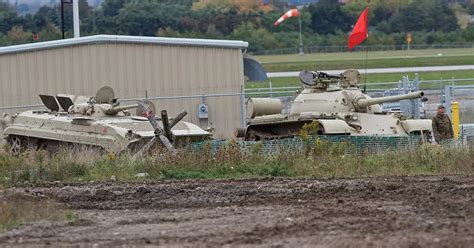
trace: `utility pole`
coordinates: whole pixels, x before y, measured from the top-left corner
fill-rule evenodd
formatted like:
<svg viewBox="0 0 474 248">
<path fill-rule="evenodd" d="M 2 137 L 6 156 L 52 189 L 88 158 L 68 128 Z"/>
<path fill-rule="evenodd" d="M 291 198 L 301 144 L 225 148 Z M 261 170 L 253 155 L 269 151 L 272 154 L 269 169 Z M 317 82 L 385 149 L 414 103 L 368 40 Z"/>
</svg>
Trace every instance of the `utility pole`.
<svg viewBox="0 0 474 248">
<path fill-rule="evenodd" d="M 62 39 L 65 39 L 65 35 L 64 18 L 64 4 L 78 3 L 79 0 L 60 0 L 61 4 L 61 25 L 62 35 Z"/>
<path fill-rule="evenodd" d="M 65 39 L 64 21 L 64 0 L 59 0 L 61 1 L 60 6 L 61 4 L 61 27 L 62 35 L 62 39 Z"/>
</svg>

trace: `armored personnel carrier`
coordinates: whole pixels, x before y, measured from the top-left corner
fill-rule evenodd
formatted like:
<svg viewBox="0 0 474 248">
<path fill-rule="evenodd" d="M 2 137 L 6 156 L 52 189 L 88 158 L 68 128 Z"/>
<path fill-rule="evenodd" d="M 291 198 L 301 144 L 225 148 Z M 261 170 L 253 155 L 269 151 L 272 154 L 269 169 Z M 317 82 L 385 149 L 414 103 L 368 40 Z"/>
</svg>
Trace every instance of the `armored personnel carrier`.
<svg viewBox="0 0 474 248">
<path fill-rule="evenodd" d="M 299 77 L 304 86 L 303 90 L 295 97 L 288 114 L 282 114 L 282 105 L 279 99 L 267 99 L 263 98 L 251 99 L 247 102 L 247 112 L 250 119 L 245 132 L 240 132 L 244 139 L 256 141 L 264 139 L 272 139 L 292 137 L 297 135 L 305 124 L 316 122 L 317 129 L 315 133 L 319 135 L 359 135 L 370 136 L 389 135 L 396 136 L 419 135 L 429 137 L 432 131 L 431 120 L 408 119 L 400 113 L 384 112 L 380 104 L 407 99 L 415 99 L 423 97 L 424 93 L 420 91 L 396 96 L 373 98 L 367 95 L 359 88 L 360 74 L 357 70 L 348 70 L 338 75 L 329 75 L 323 72 L 311 71 L 305 71 L 300 73 Z"/>
<path fill-rule="evenodd" d="M 186 114 L 185 110 L 176 117 L 168 120 L 167 111 L 161 111 L 161 119 L 157 119 L 154 113 L 155 109 L 151 102 L 141 102 L 131 105 L 120 105 L 114 94 L 112 88 L 106 86 L 100 89 L 94 97 L 67 95 L 39 95 L 47 110 L 23 112 L 12 116 L 5 115 L 0 119 L 0 123 L 3 127 L 4 138 L 8 141 L 10 153 L 17 154 L 26 148 L 37 149 L 44 148 L 50 151 L 56 151 L 60 146 L 72 144 L 98 148 L 109 153 L 118 154 L 127 150 L 138 154 L 142 154 L 152 147 L 157 141 L 161 141 L 169 151 L 175 152 L 173 144 L 188 141 L 200 140 L 209 138 L 210 133 L 189 122 L 180 121 Z M 136 109 L 136 114 L 132 116 L 131 109 Z"/>
</svg>

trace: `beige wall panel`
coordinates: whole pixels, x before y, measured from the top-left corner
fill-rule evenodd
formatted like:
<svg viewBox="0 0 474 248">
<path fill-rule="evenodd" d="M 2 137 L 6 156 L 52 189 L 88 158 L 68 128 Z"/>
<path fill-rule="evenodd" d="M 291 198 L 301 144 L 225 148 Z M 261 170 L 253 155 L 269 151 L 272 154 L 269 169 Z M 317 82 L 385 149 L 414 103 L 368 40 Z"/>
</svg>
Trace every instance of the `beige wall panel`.
<svg viewBox="0 0 474 248">
<path fill-rule="evenodd" d="M 21 63 L 24 59 L 25 58 L 24 54 L 20 54 L 15 57 L 15 64 L 16 68 L 18 68 L 15 73 L 17 75 L 16 78 L 16 82 L 15 87 L 17 91 L 16 97 L 18 105 L 27 105 L 24 103 L 28 101 L 25 95 L 25 92 L 29 91 L 28 88 L 28 84 L 26 81 L 25 74 L 26 74 L 23 70 L 25 69 L 26 65 L 26 63 Z"/>
<path fill-rule="evenodd" d="M 16 55 L 10 55 L 6 57 L 7 65 L 7 74 L 9 75 L 8 79 L 9 85 L 7 88 L 7 92 L 5 95 L 6 98 L 8 103 L 13 103 L 14 105 L 18 105 L 18 102 L 16 98 L 17 92 L 16 87 L 17 89 L 17 80 L 16 82 L 17 74 L 17 70 L 15 64 L 15 60 L 14 60 Z"/>
<path fill-rule="evenodd" d="M 100 88 L 101 84 L 98 79 L 95 75 L 95 73 L 96 69 L 93 68 L 94 64 L 93 60 L 96 61 L 96 57 L 92 54 L 93 48 L 90 44 L 86 46 L 81 46 L 82 50 L 78 50 L 82 55 L 82 63 L 81 76 L 83 84 L 82 83 L 82 88 L 87 87 L 87 89 L 89 89 L 93 91 L 97 90 L 98 85 Z"/>
<path fill-rule="evenodd" d="M 35 61 L 38 72 L 36 76 L 37 80 L 36 80 L 38 87 L 37 93 L 39 94 L 42 93 L 46 93 L 45 90 L 47 88 L 47 84 L 46 75 L 47 74 L 46 69 L 46 63 L 44 59 L 44 51 L 36 51 L 34 57 L 35 55 Z M 39 99 L 35 98 L 36 99 L 33 98 L 29 100 L 31 104 L 40 103 Z M 0 59 L 1 61 L 1 56 Z"/>
<path fill-rule="evenodd" d="M 80 92 L 80 86 L 78 85 L 73 84 L 72 79 L 74 78 L 72 74 L 73 72 L 73 62 L 74 58 L 71 55 L 72 52 L 71 49 L 57 49 L 60 50 L 62 59 L 60 64 L 61 64 L 60 68 L 57 68 L 57 73 L 61 75 L 59 80 L 63 86 L 61 88 L 62 92 L 59 93 L 69 94 L 67 93 L 69 92 Z"/>
<path fill-rule="evenodd" d="M 151 80 L 152 86 L 156 87 L 157 94 L 161 94 L 164 89 L 164 85 L 158 83 L 160 77 L 164 79 L 162 80 L 166 80 L 165 75 L 165 63 L 163 62 L 164 58 L 163 57 L 164 55 L 163 50 L 166 50 L 161 46 L 151 46 L 150 48 L 152 73 L 149 75 L 152 77 Z"/>
<path fill-rule="evenodd" d="M 108 85 L 115 89 L 117 97 L 128 98 L 145 98 L 145 89 L 150 97 L 160 97 L 228 93 L 240 93 L 243 80 L 243 63 L 241 49 L 142 44 L 102 43 L 59 48 L 6 55 L 0 55 L 1 105 L 6 106 L 41 104 L 38 93 L 47 94 L 65 93 L 87 95 L 95 94 L 96 90 L 101 86 Z M 170 116 L 175 116 L 182 108 L 188 110 L 188 115 L 185 119 L 205 127 L 210 126 L 216 128 L 218 137 L 228 137 L 234 128 L 240 126 L 240 96 L 211 98 L 204 99 L 210 109 L 208 124 L 198 118 L 198 104 L 203 102 L 201 98 L 168 100 L 155 101 L 159 109 L 167 109 Z"/>
<path fill-rule="evenodd" d="M 16 82 L 14 81 L 16 77 L 16 73 L 17 73 L 14 65 L 13 64 L 13 60 L 14 56 L 10 55 L 11 56 L 6 56 L 5 61 L 8 86 L 4 88 L 6 88 L 6 90 L 3 96 L 6 100 L 6 102 L 7 106 L 12 105 L 17 105 L 17 99 L 15 99 L 16 92 L 15 87 Z"/>
<path fill-rule="evenodd" d="M 8 101 L 6 98 L 9 93 L 8 86 L 9 88 L 9 84 L 6 82 L 9 82 L 8 74 L 9 76 L 7 65 L 8 65 L 8 61 L 5 59 L 0 59 L 0 102 L 1 106 L 7 106 L 5 105 L 9 102 Z"/>
<path fill-rule="evenodd" d="M 53 59 L 54 63 L 53 62 L 54 78 L 54 87 L 52 88 L 59 89 L 64 89 L 67 91 L 72 91 L 71 86 L 69 83 L 63 80 L 64 70 L 64 64 L 65 60 L 64 55 L 64 49 L 54 49 L 52 55 Z M 81 63 L 79 70 L 79 71 L 83 71 L 83 66 Z M 80 57 L 84 56 L 82 53 Z"/>
<path fill-rule="evenodd" d="M 85 60 L 83 63 L 83 69 L 81 73 L 83 76 L 84 85 L 80 86 L 83 88 L 85 87 L 89 90 L 93 91 L 102 85 L 100 78 L 100 73 L 98 65 L 97 51 L 99 50 L 96 45 L 89 45 L 81 47 L 85 50 L 79 52 L 83 53 L 83 59 Z M 84 91 L 87 89 L 83 89 Z"/>
<path fill-rule="evenodd" d="M 155 80 L 153 73 L 152 66 L 152 58 L 153 54 L 148 51 L 152 51 L 152 47 L 150 46 L 142 45 L 140 51 L 141 51 L 142 63 L 142 70 L 138 79 L 138 81 L 142 81 L 144 87 L 140 89 L 141 93 L 145 96 L 145 91 L 154 87 L 153 84 L 153 80 Z"/>
<path fill-rule="evenodd" d="M 17 92 L 16 88 L 18 83 L 16 79 L 17 79 L 17 71 L 15 63 L 15 56 L 17 55 L 10 55 L 6 57 L 7 65 L 7 74 L 9 75 L 8 79 L 9 85 L 9 87 L 7 87 L 7 92 L 5 96 L 7 100 L 8 103 L 14 103 L 14 105 L 18 105 L 18 99 L 16 99 Z"/>
<path fill-rule="evenodd" d="M 18 82 L 17 78 L 18 72 L 16 64 L 16 55 L 14 56 L 8 56 L 8 65 L 10 77 L 9 80 L 11 82 L 9 88 L 11 92 L 8 96 L 9 100 L 15 103 L 15 105 L 18 105 L 18 100 L 16 96 L 18 95 Z"/>
<path fill-rule="evenodd" d="M 101 85 L 106 84 L 108 79 L 109 79 L 111 74 L 112 74 L 111 70 L 109 70 L 107 51 L 107 47 L 104 43 L 100 45 L 96 45 L 99 47 L 98 50 L 99 52 L 97 53 L 98 57 L 97 58 L 99 62 L 99 76 L 98 81 L 100 81 L 96 84 Z"/>
<path fill-rule="evenodd" d="M 167 82 L 172 82 L 172 75 L 170 71 L 172 67 L 171 63 L 172 53 L 171 48 L 168 48 L 168 46 L 162 46 L 164 47 L 160 47 L 161 56 L 161 63 L 163 70 L 162 70 L 160 75 L 157 75 L 156 81 L 155 82 L 159 84 L 159 90 L 158 95 L 163 96 L 169 94 L 171 94 L 171 92 L 166 92 L 167 84 Z"/>
<path fill-rule="evenodd" d="M 137 77 L 136 64 L 138 61 L 133 57 L 136 56 L 136 50 L 137 50 L 135 46 L 124 46 L 123 49 L 127 52 L 125 53 L 127 62 L 126 65 L 126 79 L 124 83 L 128 86 L 126 87 L 127 91 L 127 94 L 133 97 L 137 97 L 138 95 L 137 96 L 138 87 L 140 87 L 141 82 L 136 81 Z"/>
<path fill-rule="evenodd" d="M 101 49 L 100 45 L 96 44 L 91 44 L 89 45 L 88 46 L 89 50 L 89 54 L 88 58 L 91 60 L 87 63 L 89 63 L 90 69 L 90 76 L 91 84 L 97 85 L 101 85 L 103 83 L 101 83 L 104 79 L 104 75 L 103 71 L 104 69 L 102 64 L 103 62 L 100 55 L 102 49 Z"/>
<path fill-rule="evenodd" d="M 37 73 L 37 69 L 35 52 L 30 55 L 30 58 L 26 59 L 25 75 L 25 79 L 27 83 L 26 93 L 27 93 L 25 104 L 30 104 L 32 98 L 38 98 L 37 93 L 39 90 L 40 85 L 38 83 L 36 78 L 38 74 Z"/>
<path fill-rule="evenodd" d="M 126 81 L 127 81 L 126 77 L 127 73 L 127 63 L 126 50 L 119 46 L 116 50 L 117 59 L 118 60 L 113 63 L 116 63 L 117 71 L 117 78 L 116 82 L 113 82 L 116 84 L 114 89 L 119 93 L 127 92 L 129 86 Z M 104 85 L 106 84 L 112 86 L 112 82 L 107 82 L 103 81 L 102 84 Z M 102 70 L 101 73 L 105 73 Z"/>
<path fill-rule="evenodd" d="M 42 59 L 42 63 L 44 63 L 45 67 L 44 66 L 45 71 L 44 75 L 45 79 L 45 83 L 42 88 L 40 86 L 41 92 L 39 93 L 49 94 L 53 94 L 55 90 L 55 89 L 62 90 L 62 88 L 56 88 L 56 73 L 59 73 L 59 68 L 55 68 L 54 54 L 54 50 L 50 50 L 48 51 L 44 51 Z"/>
</svg>

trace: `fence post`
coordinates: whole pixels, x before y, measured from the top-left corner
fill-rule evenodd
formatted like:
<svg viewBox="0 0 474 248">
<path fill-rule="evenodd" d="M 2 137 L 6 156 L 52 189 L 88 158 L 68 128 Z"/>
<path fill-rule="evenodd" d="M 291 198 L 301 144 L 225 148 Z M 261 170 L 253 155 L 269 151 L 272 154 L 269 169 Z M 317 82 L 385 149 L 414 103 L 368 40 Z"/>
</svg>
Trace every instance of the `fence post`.
<svg viewBox="0 0 474 248">
<path fill-rule="evenodd" d="M 449 116 L 451 116 L 452 113 L 451 110 L 452 92 L 452 87 L 448 85 L 446 86 L 445 87 L 445 103 L 444 105 L 446 110 L 446 114 Z"/>
<path fill-rule="evenodd" d="M 452 121 L 454 136 L 455 139 L 458 139 L 459 135 L 460 118 L 459 113 L 459 103 L 456 101 L 455 101 L 451 104 L 452 106 Z"/>
<path fill-rule="evenodd" d="M 269 81 L 269 92 L 270 92 L 269 96 L 272 97 L 273 97 L 272 91 L 273 93 L 272 88 L 272 83 L 273 82 Z"/>
<path fill-rule="evenodd" d="M 241 109 L 240 114 L 241 124 L 241 128 L 245 128 L 246 126 L 246 116 L 245 99 L 245 92 L 243 87 L 243 85 L 241 89 L 240 100 L 240 107 Z"/>
</svg>

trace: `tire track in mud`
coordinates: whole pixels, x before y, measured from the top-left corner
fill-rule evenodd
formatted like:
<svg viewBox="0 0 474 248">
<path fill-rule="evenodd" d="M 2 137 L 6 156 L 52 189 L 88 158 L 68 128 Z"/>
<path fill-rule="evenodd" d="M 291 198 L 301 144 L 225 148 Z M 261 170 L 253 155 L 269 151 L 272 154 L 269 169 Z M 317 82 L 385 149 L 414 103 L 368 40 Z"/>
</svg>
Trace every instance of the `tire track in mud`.
<svg viewBox="0 0 474 248">
<path fill-rule="evenodd" d="M 0 236 L 0 240 L 11 245 L 53 244 L 66 245 L 73 244 L 90 245 L 97 244 L 106 246 L 140 244 L 169 245 L 210 245 L 289 246 L 304 245 L 341 246 L 465 246 L 474 242 L 474 176 L 453 176 L 437 177 L 418 177 L 365 178 L 349 179 L 286 179 L 174 181 L 139 183 L 108 183 L 45 185 L 40 187 L 10 189 L 15 192 L 35 196 L 48 196 L 79 213 L 80 219 L 72 223 L 51 223 L 30 225 L 22 230 L 12 231 Z"/>
</svg>

